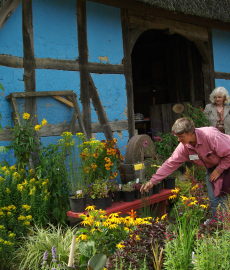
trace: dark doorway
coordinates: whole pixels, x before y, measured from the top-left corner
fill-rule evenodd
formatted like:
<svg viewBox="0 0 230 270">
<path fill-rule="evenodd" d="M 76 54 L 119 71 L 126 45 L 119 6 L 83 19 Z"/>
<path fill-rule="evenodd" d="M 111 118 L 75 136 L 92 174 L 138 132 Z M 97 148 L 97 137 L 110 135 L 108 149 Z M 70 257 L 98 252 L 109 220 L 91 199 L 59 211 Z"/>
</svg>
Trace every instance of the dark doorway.
<svg viewBox="0 0 230 270">
<path fill-rule="evenodd" d="M 192 104 L 196 101 L 204 102 L 204 92 L 202 70 L 202 58 L 194 43 L 177 34 L 170 34 L 166 31 L 156 30 L 148 30 L 141 34 L 134 46 L 131 57 L 132 59 L 133 84 L 134 96 L 134 107 L 135 119 L 139 119 L 138 114 L 143 115 L 145 121 L 141 125 L 136 120 L 136 128 L 139 134 L 147 133 L 150 129 L 151 125 L 150 116 L 151 116 L 150 109 L 152 105 L 168 104 L 172 104 L 188 102 Z"/>
</svg>

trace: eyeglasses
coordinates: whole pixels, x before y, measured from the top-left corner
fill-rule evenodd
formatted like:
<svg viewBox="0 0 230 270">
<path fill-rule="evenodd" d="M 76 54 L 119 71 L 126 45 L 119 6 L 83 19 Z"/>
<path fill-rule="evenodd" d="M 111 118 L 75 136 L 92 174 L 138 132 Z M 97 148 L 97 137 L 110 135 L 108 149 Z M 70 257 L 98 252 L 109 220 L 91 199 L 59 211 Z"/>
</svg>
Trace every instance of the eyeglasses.
<svg viewBox="0 0 230 270">
<path fill-rule="evenodd" d="M 179 140 L 183 139 L 186 135 L 182 136 L 178 136 L 174 134 L 174 136 L 178 138 Z"/>
</svg>

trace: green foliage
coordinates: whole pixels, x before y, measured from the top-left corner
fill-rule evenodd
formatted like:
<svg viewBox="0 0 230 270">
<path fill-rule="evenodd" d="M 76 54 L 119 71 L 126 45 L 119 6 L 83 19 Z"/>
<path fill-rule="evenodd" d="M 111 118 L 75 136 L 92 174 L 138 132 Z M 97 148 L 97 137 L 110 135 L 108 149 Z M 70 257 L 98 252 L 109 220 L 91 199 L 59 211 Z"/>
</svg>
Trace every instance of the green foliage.
<svg viewBox="0 0 230 270">
<path fill-rule="evenodd" d="M 45 178 L 49 179 L 50 183 L 49 190 L 50 197 L 49 212 L 52 223 L 57 224 L 59 223 L 64 224 L 66 223 L 66 213 L 69 209 L 68 196 L 69 198 L 69 187 L 67 171 L 63 157 L 63 153 L 59 149 L 59 145 L 50 144 L 46 147 L 42 148 L 39 154 L 39 162 L 37 165 L 36 170 L 38 178 Z"/>
<path fill-rule="evenodd" d="M 156 155 L 154 158 L 150 158 L 146 159 L 145 168 L 145 174 L 147 179 L 149 180 L 151 179 L 153 174 L 155 174 L 157 170 L 161 167 L 162 163 L 163 163 L 159 156 L 160 155 Z"/>
<path fill-rule="evenodd" d="M 107 181 L 103 179 L 96 179 L 93 184 L 88 185 L 87 190 L 87 194 L 93 199 L 98 199 L 103 198 L 108 196 L 108 194 Z"/>
<path fill-rule="evenodd" d="M 210 269 L 214 270 L 225 269 L 230 269 L 230 244 L 229 246 L 230 238 L 230 232 L 227 230 L 225 230 L 220 232 L 216 232 L 213 237 L 204 236 L 198 240 L 197 241 L 194 248 L 195 253 L 194 264 L 194 269 L 197 270 L 205 270 Z"/>
<path fill-rule="evenodd" d="M 133 186 L 134 185 L 124 184 L 123 184 L 121 188 L 122 191 L 127 192 L 133 192 L 135 190 Z"/>
<path fill-rule="evenodd" d="M 69 228 L 63 229 L 62 227 L 49 224 L 49 227 L 45 229 L 35 226 L 29 238 L 24 237 L 24 241 L 18 251 L 18 260 L 20 261 L 20 265 L 18 269 L 22 270 L 24 269 L 29 270 L 40 269 L 40 266 L 43 261 L 43 256 L 46 251 L 50 251 L 54 245 L 56 249 L 57 261 L 63 265 L 67 265 L 69 256 L 70 249 L 72 241 L 72 237 L 74 232 L 77 228 Z M 74 255 L 74 264 L 78 266 L 79 256 L 78 247 L 76 244 Z M 52 254 L 48 253 L 47 262 L 49 266 L 52 261 Z"/>
<path fill-rule="evenodd" d="M 34 129 L 32 126 L 32 122 L 29 118 L 31 117 L 28 113 L 24 113 L 20 124 L 16 125 L 12 128 L 11 129 L 13 132 L 12 136 L 12 140 L 9 146 L 7 146 L 8 149 L 12 149 L 14 150 L 14 154 L 17 160 L 17 165 L 19 170 L 29 165 L 29 159 L 31 156 L 35 156 L 38 154 L 40 146 L 40 142 L 38 136 L 37 131 L 43 126 L 47 123 L 45 119 L 44 118 L 41 125 L 36 125 Z"/>
<path fill-rule="evenodd" d="M 0 236 L 0 257 L 5 264 L 9 263 L 11 259 L 12 250 L 15 250 L 16 246 L 16 242 L 22 236 L 28 234 L 31 224 L 47 224 L 48 214 L 49 194 L 47 189 L 49 185 L 49 181 L 46 179 L 37 179 L 37 177 L 33 175 L 33 170 L 31 170 L 27 173 L 22 169 L 18 173 L 15 166 L 7 167 L 5 166 L 0 168 L 0 226 L 3 230 Z"/>
<path fill-rule="evenodd" d="M 164 134 L 162 132 L 158 132 L 157 134 L 158 135 L 153 137 L 154 141 L 155 150 L 159 156 L 160 160 L 164 161 L 163 162 L 169 158 L 177 147 L 178 143 L 177 137 L 175 137 L 172 133 L 168 133 Z"/>
<path fill-rule="evenodd" d="M 107 255 L 101 254 L 97 254 L 95 255 L 90 259 L 89 266 L 94 270 L 100 270 L 105 266 L 107 257 L 105 256 Z"/>
<path fill-rule="evenodd" d="M 186 117 L 190 119 L 194 122 L 196 128 L 207 126 L 209 126 L 210 125 L 208 120 L 206 116 L 203 111 L 204 111 L 204 109 L 200 107 L 201 108 L 196 108 L 192 106 L 192 105 L 188 103 L 188 112 L 189 116 L 186 116 L 186 115 L 182 113 L 182 117 Z"/>
</svg>

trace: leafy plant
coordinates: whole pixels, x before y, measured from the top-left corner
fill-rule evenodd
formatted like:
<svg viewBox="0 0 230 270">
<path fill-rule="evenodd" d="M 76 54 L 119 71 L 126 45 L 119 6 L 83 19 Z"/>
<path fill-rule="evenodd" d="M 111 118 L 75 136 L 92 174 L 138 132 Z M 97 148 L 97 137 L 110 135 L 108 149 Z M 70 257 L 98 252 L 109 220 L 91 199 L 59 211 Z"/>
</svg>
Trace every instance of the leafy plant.
<svg viewBox="0 0 230 270">
<path fill-rule="evenodd" d="M 115 269 L 118 265 L 118 269 L 122 269 L 120 264 L 122 261 L 123 269 L 128 269 L 131 264 L 132 269 L 142 269 L 142 267 L 145 263 L 147 269 L 154 269 L 154 265 L 155 257 L 152 249 L 152 245 L 156 246 L 159 250 L 154 250 L 155 254 L 160 254 L 162 249 L 165 244 L 164 244 L 166 229 L 166 223 L 155 219 L 150 218 L 148 224 L 140 224 L 136 230 L 132 231 L 129 237 L 117 245 L 118 250 L 109 258 L 110 264 L 108 269 Z"/>
<path fill-rule="evenodd" d="M 186 117 L 191 119 L 194 123 L 196 128 L 207 126 L 209 126 L 210 125 L 208 120 L 205 114 L 204 113 L 204 109 L 200 107 L 201 108 L 196 108 L 192 106 L 192 105 L 188 103 L 188 112 L 189 116 L 186 116 L 186 115 L 182 113 L 182 117 Z"/>
<path fill-rule="evenodd" d="M 67 265 L 69 256 L 70 249 L 72 241 L 72 237 L 74 232 L 76 228 L 67 228 L 65 229 L 60 226 L 55 226 L 49 223 L 49 227 L 45 229 L 35 226 L 29 238 L 25 237 L 22 239 L 24 240 L 21 246 L 18 251 L 18 260 L 20 261 L 19 268 L 17 268 L 21 270 L 26 269 L 32 270 L 36 269 L 40 269 L 41 264 L 43 261 L 43 256 L 46 251 L 50 251 L 53 246 L 55 247 L 56 251 L 56 256 L 55 260 L 61 264 Z M 78 266 L 79 258 L 78 245 L 76 245 L 74 255 L 74 264 Z M 50 265 L 53 259 L 52 254 L 47 252 L 46 263 Z"/>
<path fill-rule="evenodd" d="M 134 185 L 126 184 L 122 184 L 122 189 L 121 187 L 122 191 L 127 192 L 133 192 L 135 190 L 133 186 Z"/>
<path fill-rule="evenodd" d="M 89 185 L 88 186 L 86 190 L 87 194 L 93 199 L 98 199 L 103 198 L 108 196 L 108 194 L 107 181 L 106 181 L 103 179 L 96 179 L 95 182 Z"/>
<path fill-rule="evenodd" d="M 158 135 L 153 137 L 155 149 L 160 158 L 162 162 L 162 163 L 170 157 L 176 148 L 178 144 L 177 136 L 176 138 L 173 133 L 167 133 L 165 134 L 161 132 L 159 132 L 156 134 Z"/>
<path fill-rule="evenodd" d="M 50 195 L 50 202 L 48 212 L 50 216 L 50 220 L 54 223 L 59 224 L 57 223 L 66 224 L 66 213 L 69 209 L 68 196 L 69 198 L 69 185 L 67 171 L 63 157 L 63 153 L 60 150 L 60 146 L 57 144 L 50 144 L 46 148 L 45 146 L 40 150 L 39 157 L 39 162 L 37 165 L 36 170 L 38 178 L 44 178 L 49 179 L 49 183 L 50 183 L 48 191 Z"/>
<path fill-rule="evenodd" d="M 24 113 L 20 124 L 16 125 L 12 128 L 10 129 L 13 131 L 12 136 L 12 140 L 9 146 L 7 146 L 8 149 L 12 149 L 14 150 L 14 154 L 17 160 L 17 165 L 19 170 L 22 169 L 26 168 L 27 165 L 30 169 L 29 164 L 29 159 L 31 156 L 35 156 L 39 153 L 40 143 L 39 138 L 37 132 L 41 127 L 46 125 L 47 121 L 43 119 L 41 124 L 37 125 L 33 128 L 32 124 L 32 120 L 30 118 L 30 114 L 26 113 Z"/>
<path fill-rule="evenodd" d="M 225 230 L 220 232 L 218 231 L 216 232 L 213 237 L 204 236 L 198 240 L 197 241 L 194 248 L 195 253 L 194 264 L 194 269 L 199 270 L 214 269 L 212 270 L 226 269 L 230 269 L 230 247 L 229 243 L 230 239 L 230 234 L 228 230 Z"/>
</svg>

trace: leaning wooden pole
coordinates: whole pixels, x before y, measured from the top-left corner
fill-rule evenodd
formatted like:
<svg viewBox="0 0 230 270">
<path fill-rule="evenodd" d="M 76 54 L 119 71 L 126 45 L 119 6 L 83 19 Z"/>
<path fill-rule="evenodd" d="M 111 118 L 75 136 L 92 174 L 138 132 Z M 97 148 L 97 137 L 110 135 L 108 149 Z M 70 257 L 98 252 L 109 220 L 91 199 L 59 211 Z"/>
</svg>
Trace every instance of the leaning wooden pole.
<svg viewBox="0 0 230 270">
<path fill-rule="evenodd" d="M 80 97 L 82 104 L 82 108 L 83 120 L 85 128 L 88 138 L 91 138 L 92 134 L 91 125 L 91 109 L 90 104 L 89 83 L 88 60 L 87 36 L 86 13 L 86 1 L 84 0 L 76 0 L 77 14 L 77 20 L 78 42 L 79 56 L 80 78 L 80 89 L 81 93 Z"/>
<path fill-rule="evenodd" d="M 126 9 L 121 9 L 121 13 L 122 33 L 123 37 L 124 61 L 124 73 L 126 81 L 127 102 L 128 112 L 128 126 L 129 138 L 133 137 L 135 134 L 134 113 L 134 98 L 133 91 L 132 70 L 131 56 L 130 49 L 130 38 L 129 25 L 129 21 L 128 10 Z"/>
</svg>

